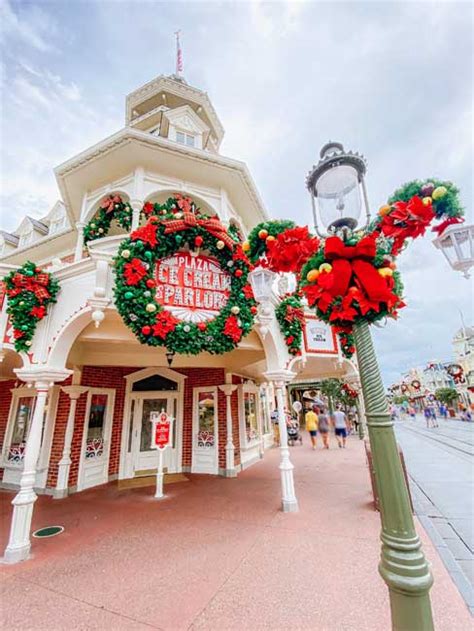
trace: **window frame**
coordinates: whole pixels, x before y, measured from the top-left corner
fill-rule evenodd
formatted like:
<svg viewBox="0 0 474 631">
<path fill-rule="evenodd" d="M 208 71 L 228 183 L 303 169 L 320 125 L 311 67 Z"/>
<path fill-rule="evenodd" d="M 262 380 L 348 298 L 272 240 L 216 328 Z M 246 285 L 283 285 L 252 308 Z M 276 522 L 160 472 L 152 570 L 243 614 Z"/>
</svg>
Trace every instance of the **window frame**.
<svg viewBox="0 0 474 631">
<path fill-rule="evenodd" d="M 258 386 L 253 383 L 245 383 L 238 386 L 238 391 L 240 438 L 241 445 L 243 445 L 245 449 L 254 447 L 260 444 L 262 439 L 261 410 L 261 405 Z M 257 435 L 252 439 L 248 439 L 247 432 L 245 412 L 245 394 L 249 393 L 255 395 L 255 408 Z"/>
</svg>

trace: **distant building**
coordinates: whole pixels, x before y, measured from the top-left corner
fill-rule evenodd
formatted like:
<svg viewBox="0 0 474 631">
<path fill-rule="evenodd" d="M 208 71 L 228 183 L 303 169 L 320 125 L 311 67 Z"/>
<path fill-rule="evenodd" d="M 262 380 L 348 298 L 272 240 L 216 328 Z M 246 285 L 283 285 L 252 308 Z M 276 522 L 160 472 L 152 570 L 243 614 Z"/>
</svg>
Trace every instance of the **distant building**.
<svg viewBox="0 0 474 631">
<path fill-rule="evenodd" d="M 447 368 L 453 375 L 455 386 L 459 393 L 462 401 L 467 405 L 474 403 L 474 327 L 467 327 L 463 326 L 457 332 L 453 338 L 452 343 L 453 347 L 454 363 Z"/>
</svg>

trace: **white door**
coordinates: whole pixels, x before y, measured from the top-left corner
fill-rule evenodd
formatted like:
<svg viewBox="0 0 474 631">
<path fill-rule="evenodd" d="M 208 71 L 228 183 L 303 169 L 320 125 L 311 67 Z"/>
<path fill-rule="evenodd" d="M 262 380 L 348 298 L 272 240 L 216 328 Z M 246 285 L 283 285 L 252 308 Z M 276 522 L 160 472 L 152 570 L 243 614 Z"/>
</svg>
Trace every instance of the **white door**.
<svg viewBox="0 0 474 631">
<path fill-rule="evenodd" d="M 108 472 L 111 436 L 115 391 L 111 389 L 98 389 L 90 388 L 88 395 L 84 425 L 79 472 L 78 481 L 78 491 L 108 482 Z"/>
<path fill-rule="evenodd" d="M 217 387 L 203 387 L 201 388 L 194 388 L 193 395 L 193 440 L 192 463 L 192 473 L 218 474 L 218 426 L 217 403 Z"/>
<path fill-rule="evenodd" d="M 168 447 L 163 453 L 163 465 L 165 472 L 179 472 L 176 431 L 177 397 L 175 393 L 156 393 L 148 392 L 132 395 L 133 424 L 131 445 L 133 469 L 133 475 L 149 475 L 156 470 L 158 457 L 157 450 L 151 448 L 151 434 L 152 424 L 150 420 L 151 412 L 159 412 L 164 411 L 174 418 L 172 447 Z"/>
</svg>

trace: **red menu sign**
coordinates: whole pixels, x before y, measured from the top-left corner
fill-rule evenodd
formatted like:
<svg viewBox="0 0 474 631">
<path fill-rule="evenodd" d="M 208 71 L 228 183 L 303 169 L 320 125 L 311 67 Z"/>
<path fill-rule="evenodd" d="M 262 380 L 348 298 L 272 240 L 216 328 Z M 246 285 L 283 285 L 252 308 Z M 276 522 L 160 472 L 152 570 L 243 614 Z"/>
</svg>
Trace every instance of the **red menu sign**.
<svg viewBox="0 0 474 631">
<path fill-rule="evenodd" d="M 156 280 L 157 284 L 156 297 L 157 302 L 172 312 L 174 316 L 181 320 L 193 322 L 199 322 L 214 319 L 227 303 L 230 294 L 231 282 L 231 275 L 223 270 L 216 259 L 200 255 L 192 256 L 189 252 L 184 252 L 159 260 L 156 266 Z"/>
<path fill-rule="evenodd" d="M 152 447 L 163 449 L 169 445 L 171 436 L 171 417 L 164 412 L 163 412 L 155 416 L 152 412 L 150 420 L 154 423 L 153 430 L 153 440 Z"/>
</svg>

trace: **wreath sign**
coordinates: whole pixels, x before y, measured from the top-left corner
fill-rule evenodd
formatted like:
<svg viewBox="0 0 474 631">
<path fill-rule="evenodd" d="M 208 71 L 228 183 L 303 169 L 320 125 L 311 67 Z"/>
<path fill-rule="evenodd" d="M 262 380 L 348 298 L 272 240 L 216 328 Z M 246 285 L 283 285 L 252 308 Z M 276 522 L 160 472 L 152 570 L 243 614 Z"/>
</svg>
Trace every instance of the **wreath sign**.
<svg viewBox="0 0 474 631">
<path fill-rule="evenodd" d="M 127 326 L 131 329 L 142 344 L 165 347 L 171 352 L 196 355 L 202 352 L 220 354 L 233 350 L 244 336 L 248 334 L 252 328 L 257 307 L 248 278 L 250 263 L 235 235 L 229 233 L 217 218 L 203 215 L 189 198 L 181 196 L 167 199 L 166 204 L 151 204 L 144 210 L 148 217 L 147 223 L 135 231 L 121 243 L 115 262 L 116 279 L 115 288 L 115 300 L 117 308 Z M 157 282 L 155 276 L 155 266 L 162 260 L 179 253 L 188 253 L 197 256 L 202 252 L 230 275 L 227 302 L 213 319 L 199 322 L 180 320 L 156 300 Z"/>
</svg>

